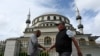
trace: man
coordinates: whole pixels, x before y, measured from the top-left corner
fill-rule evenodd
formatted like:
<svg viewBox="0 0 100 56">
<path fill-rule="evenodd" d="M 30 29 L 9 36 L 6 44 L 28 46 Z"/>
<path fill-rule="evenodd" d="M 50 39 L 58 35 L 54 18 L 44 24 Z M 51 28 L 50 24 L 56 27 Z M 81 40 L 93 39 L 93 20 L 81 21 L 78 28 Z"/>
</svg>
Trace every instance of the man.
<svg viewBox="0 0 100 56">
<path fill-rule="evenodd" d="M 30 37 L 29 41 L 28 52 L 28 56 L 38 56 L 39 52 L 38 46 L 39 47 L 44 49 L 42 50 L 47 50 L 39 44 L 38 43 L 38 38 L 41 34 L 41 31 L 40 30 L 36 30 L 36 32 Z"/>
<path fill-rule="evenodd" d="M 65 23 L 63 22 L 59 22 L 61 23 L 56 24 L 58 28 L 59 31 L 57 35 L 56 36 L 56 41 L 54 45 L 50 47 L 47 51 L 49 51 L 55 47 L 57 52 L 58 52 L 59 56 L 71 56 L 72 50 L 72 40 L 77 50 L 78 56 L 82 56 L 82 54 L 79 47 L 77 42 L 74 37 L 75 34 L 70 30 L 67 30 L 65 26 Z"/>
</svg>

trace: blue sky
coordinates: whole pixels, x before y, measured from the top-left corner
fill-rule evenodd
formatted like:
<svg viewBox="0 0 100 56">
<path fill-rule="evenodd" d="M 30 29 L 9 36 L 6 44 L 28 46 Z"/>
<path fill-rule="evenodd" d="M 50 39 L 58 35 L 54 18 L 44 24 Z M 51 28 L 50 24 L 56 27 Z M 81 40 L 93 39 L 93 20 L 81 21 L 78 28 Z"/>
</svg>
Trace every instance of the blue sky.
<svg viewBox="0 0 100 56">
<path fill-rule="evenodd" d="M 100 16 L 100 1 L 98 0 L 0 0 L 0 40 L 2 40 L 12 37 L 18 37 L 23 35 L 23 32 L 26 26 L 25 21 L 26 21 L 29 9 L 30 7 L 31 15 L 31 20 L 32 20 L 36 17 L 43 14 L 50 13 L 57 13 L 65 16 L 68 17 L 71 22 L 71 25 L 72 23 L 74 27 L 77 28 L 78 22 L 77 24 L 76 17 L 76 5 L 79 8 L 81 16 L 82 16 L 82 22 L 84 26 L 84 33 L 90 33 L 88 34 L 92 33 L 94 35 L 100 35 L 100 29 L 99 31 L 100 25 L 100 18 L 99 20 Z"/>
<path fill-rule="evenodd" d="M 51 8 L 56 9 L 56 12 L 58 12 L 63 15 L 67 15 L 66 14 L 70 16 L 72 16 L 75 11 L 73 13 L 73 9 L 71 8 L 73 8 L 73 4 L 74 0 L 53 0 L 55 1 L 51 0 L 51 2 L 46 2 L 48 3 L 42 2 L 40 2 L 39 5 L 47 8 Z"/>
</svg>

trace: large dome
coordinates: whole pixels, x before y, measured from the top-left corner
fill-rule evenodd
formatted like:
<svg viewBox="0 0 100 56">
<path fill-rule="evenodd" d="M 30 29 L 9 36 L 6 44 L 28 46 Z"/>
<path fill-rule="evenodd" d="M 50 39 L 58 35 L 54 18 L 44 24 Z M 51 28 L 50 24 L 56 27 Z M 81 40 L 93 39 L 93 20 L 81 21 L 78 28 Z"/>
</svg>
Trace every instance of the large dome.
<svg viewBox="0 0 100 56">
<path fill-rule="evenodd" d="M 55 26 L 55 22 L 56 23 L 60 21 L 64 21 L 66 24 L 70 24 L 70 22 L 68 18 L 64 16 L 57 14 L 44 14 L 46 15 L 42 15 L 40 16 L 35 18 L 32 22 L 32 26 L 36 27 L 36 26 L 40 27 L 41 25 L 41 27 L 44 26 Z"/>
<path fill-rule="evenodd" d="M 77 30 L 72 26 L 74 25 L 70 24 L 70 22 L 68 18 L 64 16 L 57 14 L 44 14 L 42 15 L 41 15 L 32 20 L 32 26 L 31 26 L 28 28 L 26 28 L 25 32 L 32 32 L 38 29 L 42 31 L 40 32 L 58 32 L 58 30 L 56 24 L 57 23 L 61 22 L 61 21 L 65 22 L 66 29 L 69 29 L 75 31 Z"/>
<path fill-rule="evenodd" d="M 62 21 L 66 22 L 65 23 L 66 28 L 69 29 L 75 30 L 75 29 L 72 25 L 71 23 L 70 25 L 70 22 L 68 18 L 64 16 L 57 14 L 46 14 L 39 16 L 34 19 L 33 19 L 32 23 L 32 27 L 37 28 L 46 28 L 51 27 L 49 28 L 54 27 L 56 27 L 56 23 L 58 23 Z"/>
</svg>

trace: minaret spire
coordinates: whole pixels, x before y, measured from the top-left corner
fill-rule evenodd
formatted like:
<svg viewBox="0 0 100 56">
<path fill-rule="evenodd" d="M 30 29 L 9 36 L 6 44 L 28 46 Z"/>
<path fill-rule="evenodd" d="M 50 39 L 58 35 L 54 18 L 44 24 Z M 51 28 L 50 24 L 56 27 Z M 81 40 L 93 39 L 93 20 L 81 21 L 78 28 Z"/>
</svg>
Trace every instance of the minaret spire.
<svg viewBox="0 0 100 56">
<path fill-rule="evenodd" d="M 76 7 L 76 11 L 77 15 L 76 14 L 76 19 L 78 22 L 78 28 L 80 33 L 83 34 L 83 26 L 81 22 L 82 18 L 80 15 L 79 9 Z"/>
<path fill-rule="evenodd" d="M 28 17 L 26 21 L 27 26 L 25 27 L 28 28 L 29 28 L 29 24 L 31 23 L 30 18 L 31 14 L 30 16 L 30 8 L 29 11 Z"/>
<path fill-rule="evenodd" d="M 78 8 L 76 6 L 76 12 L 77 16 L 76 14 L 76 20 L 80 20 L 78 19 L 82 20 L 81 19 L 80 13 Z"/>
<path fill-rule="evenodd" d="M 80 15 L 79 10 L 80 9 L 76 8 L 77 15 L 79 16 Z"/>
<path fill-rule="evenodd" d="M 29 11 L 28 18 L 29 20 L 31 15 L 30 14 L 30 8 Z"/>
</svg>

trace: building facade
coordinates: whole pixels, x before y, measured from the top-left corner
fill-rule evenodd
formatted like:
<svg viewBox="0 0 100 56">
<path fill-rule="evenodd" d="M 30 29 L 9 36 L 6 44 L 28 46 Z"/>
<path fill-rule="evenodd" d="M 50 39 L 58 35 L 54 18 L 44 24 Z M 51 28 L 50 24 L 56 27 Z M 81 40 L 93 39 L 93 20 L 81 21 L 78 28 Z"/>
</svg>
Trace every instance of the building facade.
<svg viewBox="0 0 100 56">
<path fill-rule="evenodd" d="M 66 17 L 62 15 L 56 14 L 47 14 L 41 15 L 37 17 L 31 21 L 30 18 L 31 14 L 30 16 L 30 12 L 29 11 L 28 18 L 26 21 L 26 27 L 24 33 L 24 35 L 20 37 L 12 38 L 6 40 L 6 43 L 4 56 L 18 56 L 18 55 L 23 53 L 25 54 L 27 53 L 28 43 L 29 38 L 34 32 L 35 31 L 39 29 L 39 31 L 40 29 L 42 33 L 41 35 L 38 39 L 38 41 L 40 44 L 48 49 L 50 47 L 55 43 L 55 39 L 56 35 L 58 32 L 57 26 L 54 24 L 61 22 L 59 21 L 64 21 L 65 23 L 66 29 L 68 29 L 74 32 L 72 33 L 75 33 L 75 37 L 77 41 L 78 42 L 83 54 L 83 56 L 100 56 L 99 54 L 100 50 L 100 47 L 96 44 L 95 40 L 99 37 L 97 36 L 91 36 L 91 34 L 85 34 L 83 30 L 83 28 L 84 28 L 82 23 L 81 22 L 82 19 L 79 13 L 78 8 L 77 11 L 78 15 L 76 16 L 76 20 L 77 20 L 79 24 L 78 27 L 79 31 L 75 31 L 77 30 L 72 26 L 74 25 L 70 24 L 70 20 Z M 55 49 L 53 49 L 50 53 L 49 51 L 50 56 L 55 56 L 59 55 L 55 52 Z M 77 52 L 75 47 L 74 46 L 73 44 L 73 51 L 72 56 L 77 56 Z M 29 25 L 32 24 L 31 26 Z"/>
</svg>

